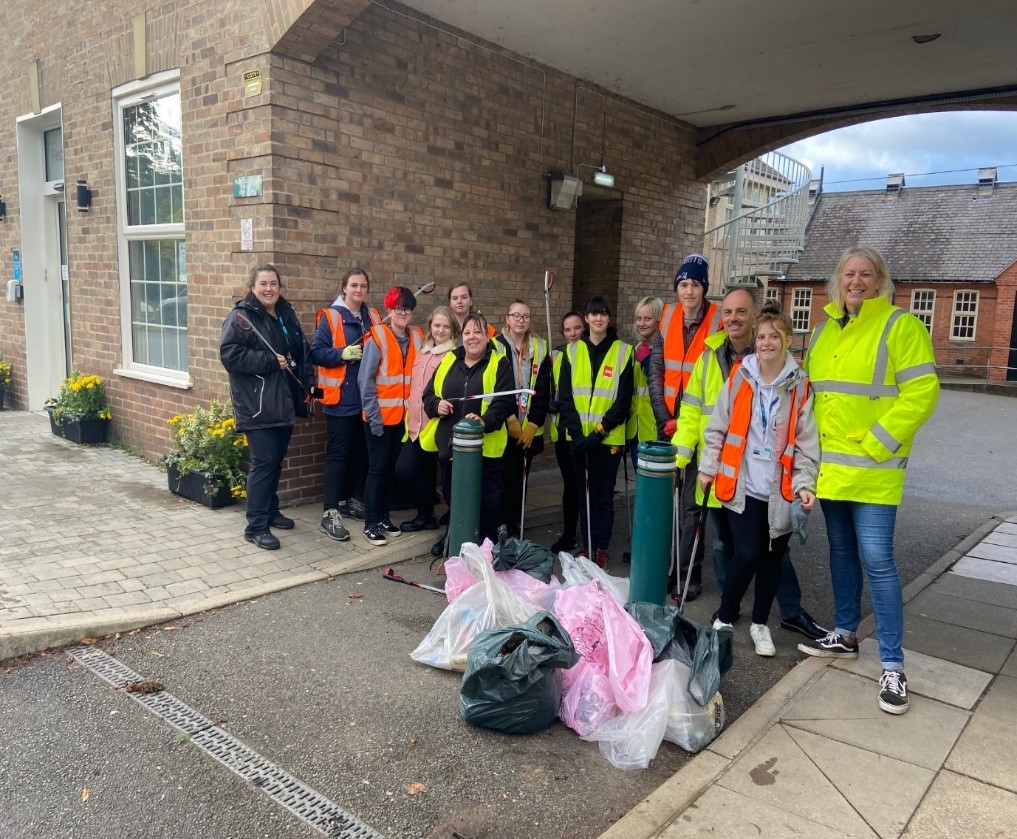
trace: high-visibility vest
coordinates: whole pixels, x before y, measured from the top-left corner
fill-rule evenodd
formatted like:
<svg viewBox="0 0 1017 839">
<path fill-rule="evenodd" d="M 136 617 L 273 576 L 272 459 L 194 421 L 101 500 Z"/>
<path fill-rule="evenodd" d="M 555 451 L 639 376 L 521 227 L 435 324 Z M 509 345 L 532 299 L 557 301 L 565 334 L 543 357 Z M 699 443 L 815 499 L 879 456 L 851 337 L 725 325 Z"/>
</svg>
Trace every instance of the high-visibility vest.
<svg viewBox="0 0 1017 839">
<path fill-rule="evenodd" d="M 703 350 L 705 338 L 721 329 L 721 310 L 715 303 L 708 303 L 703 318 L 688 348 L 684 344 L 684 310 L 680 304 L 665 304 L 660 324 L 660 330 L 664 339 L 664 398 L 671 415 L 675 417 L 679 395 L 686 387 L 694 365 Z"/>
<path fill-rule="evenodd" d="M 898 505 L 902 498 L 906 467 L 915 433 L 933 413 L 940 389 L 929 330 L 917 317 L 879 297 L 864 300 L 857 316 L 840 325 L 845 312 L 832 302 L 824 308 L 830 318 L 817 325 L 813 332 L 803 366 L 807 369 L 815 396 L 814 407 L 822 448 L 816 496 L 827 499 Z"/>
<path fill-rule="evenodd" d="M 503 423 L 498 429 L 484 434 L 482 451 L 483 457 L 499 458 L 504 453 L 508 437 L 506 428 Z M 498 364 L 507 363 L 502 355 L 492 352 L 482 378 L 483 393 L 493 393 L 496 387 Z M 440 417 L 432 417 L 421 430 L 418 438 L 421 448 L 425 451 L 438 452 L 436 433 Z M 434 374 L 434 393 L 440 398 L 444 398 L 443 387 L 445 379 L 456 359 L 454 352 L 447 352 Z M 482 399 L 480 416 L 486 413 L 490 405 L 490 399 Z"/>
<path fill-rule="evenodd" d="M 705 446 L 705 431 L 711 418 L 717 400 L 726 382 L 730 380 L 740 366 L 741 361 L 735 361 L 730 367 L 726 380 L 719 356 L 727 340 L 727 334 L 723 330 L 707 337 L 703 352 L 697 360 L 683 394 L 676 432 L 671 441 L 677 448 L 676 461 L 680 469 L 690 462 L 696 450 Z"/>
<path fill-rule="evenodd" d="M 319 365 L 317 369 L 317 385 L 323 392 L 320 402 L 324 405 L 336 405 L 340 403 L 342 385 L 345 379 L 347 365 L 344 363 L 337 367 L 326 367 Z M 318 310 L 316 314 L 316 327 L 320 322 L 322 317 L 327 318 L 332 336 L 333 348 L 341 350 L 347 345 L 340 312 L 331 307 Z M 373 326 L 381 323 L 381 319 L 376 309 L 370 308 L 368 313 Z"/>
<path fill-rule="evenodd" d="M 656 440 L 657 436 L 656 424 L 649 393 L 648 379 L 641 363 L 633 361 L 634 391 L 629 417 L 626 424 L 626 438 L 631 439 L 635 438 L 640 442 Z"/>
<path fill-rule="evenodd" d="M 530 362 L 528 376 L 516 386 L 534 389 L 540 367 L 548 353 L 548 343 L 543 339 L 531 334 L 528 339 L 529 356 Z M 515 368 L 517 357 L 516 350 L 510 338 L 499 336 L 493 343 L 496 352 L 504 357 L 513 367 L 514 382 L 516 373 Z M 516 414 L 521 424 L 526 423 L 533 396 L 526 394 L 519 394 L 517 401 L 517 410 Z M 537 431 L 535 436 L 543 435 L 543 425 Z"/>
<path fill-rule="evenodd" d="M 728 380 L 728 392 L 736 382 L 738 387 L 734 395 L 726 437 L 720 453 L 719 466 L 713 487 L 716 498 L 724 502 L 732 500 L 735 495 L 739 474 L 743 461 L 752 414 L 752 405 L 756 393 L 750 381 L 743 375 L 736 374 Z M 799 407 L 808 397 L 809 380 L 805 380 L 793 387 L 790 396 L 790 411 L 786 444 L 779 458 L 781 468 L 780 491 L 784 499 L 789 502 L 793 501 L 792 472 Z"/>
<path fill-rule="evenodd" d="M 617 399 L 620 378 L 626 364 L 631 359 L 632 349 L 631 345 L 616 339 L 608 349 L 601 367 L 594 381 L 588 347 L 582 339 L 570 345 L 567 350 L 571 369 L 573 401 L 580 418 L 584 436 L 593 433 L 594 429 Z M 611 446 L 625 446 L 625 422 L 613 428 L 604 438 L 603 444 Z"/>
<path fill-rule="evenodd" d="M 376 378 L 379 409 L 383 425 L 390 426 L 400 424 L 405 417 L 407 400 L 410 394 L 412 365 L 423 341 L 423 335 L 419 328 L 411 327 L 407 330 L 410 338 L 405 360 L 398 340 L 391 328 L 383 323 L 373 327 L 367 335 L 378 345 L 380 352 L 380 359 Z M 367 421 L 366 414 L 362 411 L 363 417 Z"/>
<path fill-rule="evenodd" d="M 550 414 L 550 438 L 552 442 L 557 442 L 559 438 L 567 440 L 571 439 L 567 429 L 561 421 L 561 416 L 560 411 L 558 413 Z M 551 351 L 552 361 L 552 392 L 556 397 L 558 392 L 562 362 L 566 354 L 561 350 L 556 349 Z"/>
</svg>

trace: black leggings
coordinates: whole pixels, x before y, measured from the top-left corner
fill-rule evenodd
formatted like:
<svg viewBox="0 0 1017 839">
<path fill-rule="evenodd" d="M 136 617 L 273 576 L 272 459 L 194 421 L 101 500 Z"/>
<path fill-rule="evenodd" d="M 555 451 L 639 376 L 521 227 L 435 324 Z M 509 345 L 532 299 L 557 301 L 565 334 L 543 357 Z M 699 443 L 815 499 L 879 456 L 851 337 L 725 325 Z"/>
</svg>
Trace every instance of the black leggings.
<svg viewBox="0 0 1017 839">
<path fill-rule="evenodd" d="M 755 576 L 755 589 L 751 622 L 764 625 L 767 621 L 781 575 L 782 558 L 790 539 L 790 532 L 771 540 L 769 534 L 768 503 L 746 495 L 744 512 L 739 514 L 725 507 L 719 521 L 722 525 L 721 539 L 733 549 L 722 595 L 718 618 L 725 623 L 732 623 L 739 612 L 741 600 Z"/>
<path fill-rule="evenodd" d="M 562 534 L 566 539 L 575 540 L 580 511 L 579 486 L 573 461 L 570 444 L 564 437 L 564 432 L 562 437 L 555 441 L 555 455 L 563 479 L 562 508 L 563 525 Z"/>
</svg>

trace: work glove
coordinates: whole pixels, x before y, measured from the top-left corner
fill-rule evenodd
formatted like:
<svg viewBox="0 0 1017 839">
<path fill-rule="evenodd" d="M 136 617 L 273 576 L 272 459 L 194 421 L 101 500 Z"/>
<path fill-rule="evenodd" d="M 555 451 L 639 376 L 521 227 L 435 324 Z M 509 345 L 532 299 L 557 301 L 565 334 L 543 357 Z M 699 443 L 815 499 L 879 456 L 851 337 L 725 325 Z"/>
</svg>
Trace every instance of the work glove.
<svg viewBox="0 0 1017 839">
<path fill-rule="evenodd" d="M 383 424 L 379 422 L 380 423 L 371 423 L 370 428 L 372 436 L 380 437 L 384 435 L 384 428 Z"/>
<path fill-rule="evenodd" d="M 528 450 L 532 444 L 538 430 L 538 428 L 534 423 L 527 421 L 518 438 L 518 445 L 525 450 Z"/>
<path fill-rule="evenodd" d="M 792 531 L 799 539 L 802 545 L 806 544 L 807 536 L 807 519 L 808 513 L 803 508 L 801 498 L 796 496 L 791 505 L 791 519 Z"/>
<path fill-rule="evenodd" d="M 675 435 L 677 428 L 677 420 L 673 418 L 666 421 L 663 427 L 663 431 L 666 439 L 669 441 Z"/>
<path fill-rule="evenodd" d="M 353 344 L 343 348 L 341 355 L 343 362 L 360 361 L 362 358 L 363 352 L 362 347 L 358 344 Z"/>
<path fill-rule="evenodd" d="M 522 432 L 518 418 L 514 416 L 511 416 L 507 419 L 505 424 L 508 436 L 514 440 L 519 440 Z"/>
</svg>

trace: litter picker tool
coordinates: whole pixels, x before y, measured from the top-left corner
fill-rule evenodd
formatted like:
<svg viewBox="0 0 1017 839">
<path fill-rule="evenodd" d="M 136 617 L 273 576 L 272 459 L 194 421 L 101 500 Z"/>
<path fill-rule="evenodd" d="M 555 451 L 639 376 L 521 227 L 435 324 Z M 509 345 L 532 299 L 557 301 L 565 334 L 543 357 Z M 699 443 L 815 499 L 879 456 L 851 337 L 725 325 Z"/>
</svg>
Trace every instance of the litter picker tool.
<svg viewBox="0 0 1017 839">
<path fill-rule="evenodd" d="M 519 389 L 506 390 L 494 392 L 477 394 L 473 396 L 469 396 L 445 398 L 444 401 L 450 402 L 467 401 L 478 399 L 488 399 L 500 396 L 524 394 L 535 395 L 536 391 L 532 389 L 524 388 L 517 388 Z"/>
<path fill-rule="evenodd" d="M 547 322 L 547 338 L 549 345 L 552 341 L 552 330 L 550 308 L 549 295 L 554 283 L 555 277 L 554 272 L 546 268 L 544 276 L 544 290 L 545 310 Z"/>
<path fill-rule="evenodd" d="M 316 395 L 314 391 L 307 388 L 294 371 L 296 363 L 287 352 L 286 356 L 288 363 L 286 371 L 298 384 L 300 388 L 305 394 L 305 402 L 311 406 Z M 281 355 L 257 328 L 245 314 L 237 312 L 236 317 L 244 322 L 269 350 L 275 355 Z"/>
<path fill-rule="evenodd" d="M 705 490 L 701 509 L 696 521 L 696 526 L 692 548 L 690 555 L 689 565 L 684 584 L 681 601 L 679 605 L 679 611 L 683 611 L 685 604 L 688 590 L 689 590 L 695 556 L 704 533 L 705 524 L 709 509 L 708 504 L 710 495 L 712 488 L 712 483 Z"/>
<path fill-rule="evenodd" d="M 405 578 L 391 567 L 386 567 L 383 571 L 383 576 L 385 579 L 433 592 L 445 596 L 444 589 L 414 581 Z"/>
<path fill-rule="evenodd" d="M 431 293 L 435 290 L 436 284 L 433 280 L 426 283 L 413 292 L 414 297 L 418 299 L 421 294 L 426 295 Z M 368 334 L 366 331 L 358 340 L 353 343 L 359 343 L 365 340 Z M 390 319 L 390 315 L 386 315 L 381 322 L 384 323 Z"/>
<path fill-rule="evenodd" d="M 591 496 L 590 483 L 590 461 L 587 453 L 585 467 L 585 502 L 587 518 L 587 540 L 586 545 L 588 557 L 591 561 L 595 559 L 595 553 L 592 542 Z"/>
<path fill-rule="evenodd" d="M 528 480 L 532 458 L 526 453 L 524 453 L 524 467 L 522 487 L 522 495 L 519 528 L 519 537 L 521 541 L 524 537 L 525 516 Z"/>
</svg>

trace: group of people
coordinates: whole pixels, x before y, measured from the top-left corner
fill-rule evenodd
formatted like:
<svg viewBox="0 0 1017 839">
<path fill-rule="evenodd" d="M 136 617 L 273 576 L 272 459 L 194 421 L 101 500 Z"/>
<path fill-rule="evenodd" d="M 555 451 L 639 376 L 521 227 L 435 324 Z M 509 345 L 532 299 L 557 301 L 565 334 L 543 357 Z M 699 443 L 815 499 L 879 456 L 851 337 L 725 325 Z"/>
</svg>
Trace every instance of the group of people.
<svg viewBox="0 0 1017 839">
<path fill-rule="evenodd" d="M 378 546 L 403 532 L 441 529 L 435 510 L 436 485 L 447 502 L 451 499 L 452 428 L 464 418 L 483 425 L 480 536 L 496 539 L 499 525 L 518 535 L 525 517 L 525 494 L 530 465 L 549 435 L 563 479 L 562 532 L 551 548 L 577 553 L 607 568 L 614 521 L 614 491 L 624 454 L 651 440 L 672 442 L 678 452 L 674 510 L 681 524 L 671 585 L 672 598 L 693 600 L 702 593 L 703 539 L 694 551 L 693 532 L 706 506 L 713 528 L 713 568 L 722 597 L 713 618 L 715 629 L 731 629 L 740 616 L 741 601 L 754 582 L 750 637 L 759 656 L 776 654 L 767 619 L 776 598 L 783 628 L 807 636 L 798 649 L 815 656 L 856 658 L 863 576 L 869 580 L 882 664 L 879 707 L 899 715 L 909 707 L 903 652 L 903 599 L 893 551 L 894 527 L 912 438 L 934 409 L 939 387 L 930 337 L 921 321 L 892 304 L 893 286 L 884 260 L 870 248 L 846 250 L 828 282 L 826 317 L 814 330 L 801 366 L 791 352 L 793 324 L 772 302 L 759 307 L 753 288 L 734 288 L 718 302 L 708 300 L 709 266 L 699 253 L 685 258 L 674 279 L 674 303 L 646 296 L 636 305 L 631 344 L 618 336 L 609 300 L 599 294 L 561 319 L 562 343 L 554 348 L 531 330 L 531 310 L 523 299 L 510 303 L 500 332 L 475 310 L 469 284 L 457 284 L 430 313 L 423 330 L 412 325 L 417 296 L 406 287 L 395 286 L 384 295 L 384 317 L 367 303 L 371 280 L 363 269 L 347 271 L 334 304 L 319 311 L 313 340 L 307 344 L 274 265 L 254 266 L 247 293 L 224 322 L 219 355 L 230 376 L 237 428 L 248 435 L 251 456 L 245 538 L 264 549 L 280 547 L 273 530 L 294 527 L 279 510 L 278 480 L 294 422 L 314 394 L 323 405 L 327 434 L 321 531 L 340 542 L 351 538 L 345 519 L 363 519 L 365 539 Z M 807 517 L 818 501 L 825 518 L 836 612 L 833 630 L 825 630 L 801 605 L 801 589 L 789 549 L 793 533 L 805 541 Z M 418 514 L 398 527 L 390 517 L 395 484 L 409 489 Z M 431 550 L 441 557 L 447 540 L 443 534 Z"/>
</svg>

